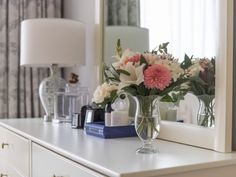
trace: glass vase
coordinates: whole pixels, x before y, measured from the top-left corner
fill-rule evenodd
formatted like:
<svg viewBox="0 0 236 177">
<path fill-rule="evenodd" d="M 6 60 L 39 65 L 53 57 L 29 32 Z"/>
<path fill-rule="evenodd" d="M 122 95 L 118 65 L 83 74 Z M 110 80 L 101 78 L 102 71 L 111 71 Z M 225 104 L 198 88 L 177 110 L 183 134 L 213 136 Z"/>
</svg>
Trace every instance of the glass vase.
<svg viewBox="0 0 236 177">
<path fill-rule="evenodd" d="M 159 134 L 160 128 L 160 114 L 158 100 L 157 96 L 152 95 L 150 96 L 135 96 L 133 97 L 136 103 L 135 122 L 135 126 L 136 132 L 139 138 L 142 140 L 143 144 L 138 150 L 137 148 L 137 153 L 142 153 L 149 154 L 156 153 L 157 149 L 152 145 L 153 140 L 156 139 Z"/>
<path fill-rule="evenodd" d="M 214 127 L 215 125 L 215 110 L 214 106 L 215 106 L 214 100 L 215 96 L 213 95 L 208 95 L 204 94 L 206 95 L 199 95 L 197 96 L 199 101 L 199 108 L 197 116 L 197 123 L 199 126 L 208 127 Z"/>
</svg>

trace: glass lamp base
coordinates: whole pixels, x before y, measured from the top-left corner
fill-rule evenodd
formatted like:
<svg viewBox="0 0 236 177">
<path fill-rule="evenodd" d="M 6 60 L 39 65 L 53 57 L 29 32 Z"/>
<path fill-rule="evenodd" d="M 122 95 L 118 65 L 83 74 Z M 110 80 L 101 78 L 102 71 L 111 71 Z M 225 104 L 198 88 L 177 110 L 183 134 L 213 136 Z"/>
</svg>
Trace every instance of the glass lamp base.
<svg viewBox="0 0 236 177">
<path fill-rule="evenodd" d="M 55 123 L 67 123 L 71 124 L 72 120 L 67 116 L 65 117 L 55 118 L 55 116 L 52 120 L 52 122 Z"/>
<path fill-rule="evenodd" d="M 158 149 L 152 146 L 154 145 L 151 144 L 143 144 L 143 146 L 136 150 L 136 153 L 145 154 L 153 154 L 158 152 Z"/>
<path fill-rule="evenodd" d="M 52 120 L 52 116 L 44 115 L 44 122 L 51 122 Z"/>
<path fill-rule="evenodd" d="M 50 69 L 51 71 L 51 75 L 43 80 L 40 84 L 39 89 L 39 94 L 41 102 L 46 114 L 44 117 L 44 121 L 47 122 L 52 121 L 52 119 L 54 116 L 54 97 L 56 92 L 64 92 L 66 88 L 66 81 L 59 76 L 59 72 L 58 65 L 54 64 L 53 64 Z"/>
</svg>

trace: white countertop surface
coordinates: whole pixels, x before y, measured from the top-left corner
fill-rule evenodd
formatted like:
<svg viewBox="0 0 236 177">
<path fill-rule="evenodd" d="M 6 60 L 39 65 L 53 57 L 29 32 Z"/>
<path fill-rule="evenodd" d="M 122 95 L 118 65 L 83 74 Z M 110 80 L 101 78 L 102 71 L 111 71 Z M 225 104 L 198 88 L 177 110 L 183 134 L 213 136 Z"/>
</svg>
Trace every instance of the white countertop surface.
<svg viewBox="0 0 236 177">
<path fill-rule="evenodd" d="M 0 125 L 21 135 L 33 141 L 66 157 L 92 169 L 109 176 L 133 176 L 138 177 L 145 176 L 170 174 L 175 173 L 216 167 L 236 164 L 236 153 L 220 153 L 212 151 L 171 142 L 160 140 L 155 140 L 154 145 L 159 148 L 159 153 L 150 155 L 136 154 L 135 150 L 141 146 L 141 141 L 137 138 L 103 139 L 87 135 L 81 130 L 75 129 L 71 129 L 69 125 L 61 124 L 44 123 L 42 119 L 6 119 L 4 120 L 0 120 Z"/>
</svg>

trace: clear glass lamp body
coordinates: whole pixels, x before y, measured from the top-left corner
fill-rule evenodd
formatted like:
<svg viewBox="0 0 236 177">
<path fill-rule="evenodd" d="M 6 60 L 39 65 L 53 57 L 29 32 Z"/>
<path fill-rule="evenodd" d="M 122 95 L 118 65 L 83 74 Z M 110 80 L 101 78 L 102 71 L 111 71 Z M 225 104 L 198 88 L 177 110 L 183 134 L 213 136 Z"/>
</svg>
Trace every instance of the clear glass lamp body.
<svg viewBox="0 0 236 177">
<path fill-rule="evenodd" d="M 44 117 L 44 121 L 51 121 L 54 116 L 54 98 L 55 92 L 64 92 L 66 88 L 66 81 L 62 78 L 59 75 L 59 70 L 58 65 L 54 64 L 50 66 L 50 75 L 48 78 L 42 79 L 44 80 L 40 83 L 39 90 L 39 94 L 41 102 L 46 113 L 46 114 Z"/>
</svg>

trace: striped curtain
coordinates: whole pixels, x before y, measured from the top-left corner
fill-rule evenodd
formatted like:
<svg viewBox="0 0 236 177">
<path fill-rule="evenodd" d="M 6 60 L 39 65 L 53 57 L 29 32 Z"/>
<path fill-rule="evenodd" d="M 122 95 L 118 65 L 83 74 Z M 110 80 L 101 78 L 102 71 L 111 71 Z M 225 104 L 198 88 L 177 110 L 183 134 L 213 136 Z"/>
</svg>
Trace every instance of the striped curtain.
<svg viewBox="0 0 236 177">
<path fill-rule="evenodd" d="M 107 25 L 120 26 L 140 26 L 140 17 L 139 13 L 140 9 L 139 4 L 139 0 L 106 0 L 105 3 L 105 20 Z"/>
<path fill-rule="evenodd" d="M 48 69 L 28 68 L 20 66 L 20 25 L 21 21 L 25 19 L 36 18 L 61 18 L 61 0 L 1 0 L 0 3 L 0 118 L 12 118 L 41 117 L 44 113 L 39 98 L 38 90 L 41 80 L 47 76 L 48 76 Z"/>
</svg>

